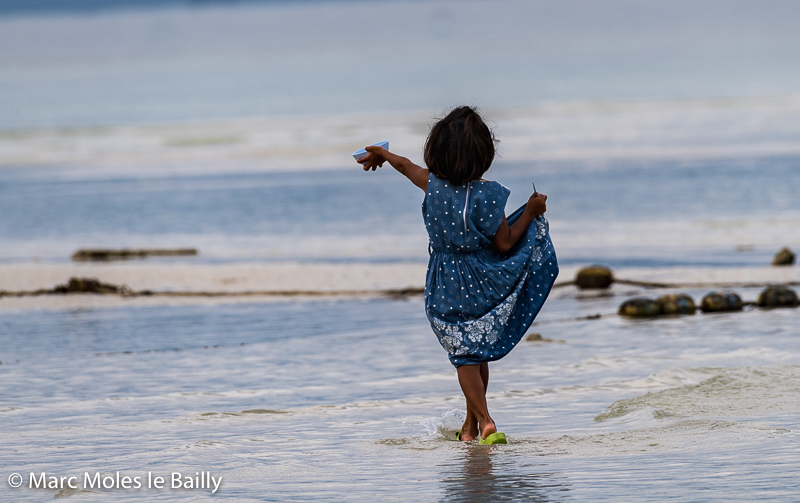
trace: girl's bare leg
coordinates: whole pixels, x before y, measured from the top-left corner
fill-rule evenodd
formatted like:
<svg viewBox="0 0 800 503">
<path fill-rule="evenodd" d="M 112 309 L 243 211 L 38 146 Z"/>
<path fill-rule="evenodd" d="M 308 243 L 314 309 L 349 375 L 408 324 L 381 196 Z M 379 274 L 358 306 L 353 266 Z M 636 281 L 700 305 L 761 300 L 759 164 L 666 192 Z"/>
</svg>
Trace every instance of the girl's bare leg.
<svg viewBox="0 0 800 503">
<path fill-rule="evenodd" d="M 495 424 L 489 415 L 485 397 L 488 386 L 489 376 L 488 362 L 477 365 L 465 365 L 457 368 L 460 385 L 467 401 L 467 416 L 461 431 L 461 440 L 475 440 L 480 433 L 482 439 L 496 431 Z"/>
<path fill-rule="evenodd" d="M 467 414 L 463 425 L 461 431 L 460 439 L 464 441 L 470 441 L 475 440 L 479 433 L 478 424 L 478 420 L 468 402 L 467 404 Z"/>
<path fill-rule="evenodd" d="M 479 435 L 478 420 L 468 402 L 467 404 L 467 413 L 466 418 L 461 430 L 461 439 L 467 441 L 473 440 Z M 488 388 L 489 374 L 489 370 L 488 363 L 483 363 L 479 365 L 480 369 L 480 375 L 484 386 L 484 395 Z"/>
</svg>

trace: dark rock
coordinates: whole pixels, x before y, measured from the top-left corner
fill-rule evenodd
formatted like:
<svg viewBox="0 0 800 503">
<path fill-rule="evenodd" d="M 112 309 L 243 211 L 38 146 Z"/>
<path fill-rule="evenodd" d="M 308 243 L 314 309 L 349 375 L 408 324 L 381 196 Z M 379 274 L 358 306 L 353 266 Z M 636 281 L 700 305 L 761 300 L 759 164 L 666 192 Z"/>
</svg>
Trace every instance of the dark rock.
<svg viewBox="0 0 800 503">
<path fill-rule="evenodd" d="M 411 296 L 420 295 L 424 294 L 424 288 L 409 287 L 402 289 L 386 290 L 385 293 L 387 296 L 398 299 L 403 299 Z"/>
<path fill-rule="evenodd" d="M 773 259 L 772 264 L 774 266 L 793 265 L 795 262 L 795 255 L 787 246 L 778 252 Z"/>
<path fill-rule="evenodd" d="M 683 294 L 669 294 L 658 297 L 656 301 L 659 305 L 661 309 L 661 314 L 669 315 L 680 314 L 684 315 L 689 314 L 693 315 L 696 311 L 696 305 L 693 299 L 689 295 Z"/>
<path fill-rule="evenodd" d="M 582 289 L 606 289 L 612 284 L 614 280 L 612 271 L 608 268 L 600 265 L 596 265 L 580 269 L 576 275 L 575 284 Z"/>
<path fill-rule="evenodd" d="M 560 340 L 555 340 L 548 338 L 544 338 L 541 334 L 537 333 L 531 333 L 524 339 L 528 342 L 532 342 L 559 343 L 563 343 L 566 341 L 559 339 Z"/>
<path fill-rule="evenodd" d="M 703 312 L 715 312 L 738 311 L 742 310 L 743 306 L 743 303 L 739 295 L 731 291 L 719 291 L 715 292 L 711 292 L 702 298 L 700 307 Z"/>
<path fill-rule="evenodd" d="M 154 256 L 191 256 L 199 254 L 196 248 L 180 248 L 178 249 L 81 249 L 75 252 L 71 257 L 73 261 L 98 261 L 125 260 L 139 258 L 144 258 Z"/>
<path fill-rule="evenodd" d="M 661 314 L 661 308 L 658 302 L 648 298 L 638 297 L 626 301 L 621 304 L 617 313 L 622 316 L 633 317 L 653 317 Z"/>
<path fill-rule="evenodd" d="M 94 278 L 80 278 L 72 277 L 67 284 L 54 287 L 53 292 L 66 294 L 73 293 L 86 293 L 109 294 L 117 294 L 126 292 L 128 288 L 111 284 L 103 283 Z"/>
<path fill-rule="evenodd" d="M 790 288 L 782 286 L 769 286 L 762 291 L 759 296 L 756 303 L 760 307 L 796 307 L 800 304 L 800 300 L 796 292 Z"/>
</svg>

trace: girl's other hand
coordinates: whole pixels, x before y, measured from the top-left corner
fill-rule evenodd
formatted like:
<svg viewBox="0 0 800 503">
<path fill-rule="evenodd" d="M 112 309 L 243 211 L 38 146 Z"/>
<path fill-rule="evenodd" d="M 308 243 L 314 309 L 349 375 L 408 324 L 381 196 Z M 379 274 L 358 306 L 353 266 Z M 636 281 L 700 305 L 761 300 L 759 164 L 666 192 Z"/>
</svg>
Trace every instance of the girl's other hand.
<svg viewBox="0 0 800 503">
<path fill-rule="evenodd" d="M 384 148 L 377 146 L 369 146 L 364 148 L 368 153 L 366 156 L 358 161 L 363 167 L 364 171 L 369 171 L 370 169 L 374 171 L 379 167 L 382 167 L 383 163 L 386 162 L 386 155 L 384 155 L 389 153 Z"/>
<path fill-rule="evenodd" d="M 546 204 L 547 196 L 541 193 L 535 192 L 530 197 L 528 201 L 525 209 L 529 211 L 535 216 L 543 215 L 546 211 Z"/>
</svg>

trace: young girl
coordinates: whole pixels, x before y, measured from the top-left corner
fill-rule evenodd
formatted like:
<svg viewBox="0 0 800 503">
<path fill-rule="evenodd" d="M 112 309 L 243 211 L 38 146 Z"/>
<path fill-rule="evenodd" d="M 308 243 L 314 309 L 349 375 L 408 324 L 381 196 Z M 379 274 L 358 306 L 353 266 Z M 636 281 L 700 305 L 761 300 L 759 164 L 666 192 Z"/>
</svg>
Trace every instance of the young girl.
<svg viewBox="0 0 800 503">
<path fill-rule="evenodd" d="M 430 258 L 427 273 L 425 291 L 426 314 L 437 337 L 457 370 L 459 382 L 467 402 L 466 419 L 457 438 L 466 441 L 480 439 L 480 443 L 506 443 L 505 435 L 499 432 L 488 411 L 486 394 L 489 378 L 488 362 L 502 358 L 519 342 L 541 308 L 550 291 L 558 273 L 557 261 L 544 218 L 547 196 L 534 192 L 525 205 L 506 218 L 504 210 L 509 190 L 496 182 L 483 180 L 482 176 L 489 169 L 495 154 L 495 138 L 475 109 L 464 106 L 454 109 L 432 127 L 424 147 L 425 169 L 380 147 L 365 147 L 369 154 L 359 161 L 365 171 L 374 170 L 387 162 L 425 192 L 422 210 L 429 237 Z"/>
</svg>

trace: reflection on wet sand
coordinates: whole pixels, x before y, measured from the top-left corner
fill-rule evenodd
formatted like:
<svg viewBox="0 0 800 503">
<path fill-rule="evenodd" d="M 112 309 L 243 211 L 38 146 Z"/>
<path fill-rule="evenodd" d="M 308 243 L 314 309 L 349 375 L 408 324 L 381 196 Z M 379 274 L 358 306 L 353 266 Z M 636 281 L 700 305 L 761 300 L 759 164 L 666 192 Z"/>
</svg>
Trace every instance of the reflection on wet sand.
<svg viewBox="0 0 800 503">
<path fill-rule="evenodd" d="M 517 456 L 510 456 L 499 449 L 489 446 L 471 445 L 464 448 L 462 457 L 454 463 L 445 466 L 442 475 L 444 494 L 440 502 L 445 503 L 460 503 L 503 502 L 514 501 L 541 502 L 562 501 L 565 492 L 570 490 L 569 484 L 565 482 L 560 474 L 542 472 L 543 464 L 535 463 Z"/>
</svg>

